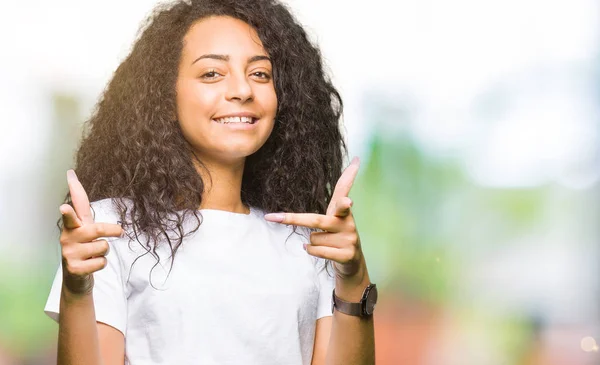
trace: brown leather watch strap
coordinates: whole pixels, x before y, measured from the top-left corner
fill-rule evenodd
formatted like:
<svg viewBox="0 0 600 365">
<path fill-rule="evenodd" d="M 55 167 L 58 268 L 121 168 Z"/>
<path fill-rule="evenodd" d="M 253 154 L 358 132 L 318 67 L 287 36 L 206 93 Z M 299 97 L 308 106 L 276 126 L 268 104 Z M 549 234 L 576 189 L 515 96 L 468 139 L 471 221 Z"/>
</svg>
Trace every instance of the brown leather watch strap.
<svg viewBox="0 0 600 365">
<path fill-rule="evenodd" d="M 341 312 L 349 315 L 361 317 L 364 316 L 362 307 L 363 307 L 361 302 L 357 303 L 347 302 L 341 299 L 335 295 L 335 288 L 332 293 L 332 314 L 334 308 Z"/>
</svg>

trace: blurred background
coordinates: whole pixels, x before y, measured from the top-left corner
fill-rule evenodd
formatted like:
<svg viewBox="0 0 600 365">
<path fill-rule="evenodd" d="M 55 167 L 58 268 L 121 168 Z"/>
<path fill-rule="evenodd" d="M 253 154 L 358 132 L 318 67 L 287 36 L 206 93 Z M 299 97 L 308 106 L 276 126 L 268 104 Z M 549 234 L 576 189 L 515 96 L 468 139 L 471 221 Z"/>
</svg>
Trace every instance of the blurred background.
<svg viewBox="0 0 600 365">
<path fill-rule="evenodd" d="M 378 365 L 577 365 L 600 364 L 600 311 L 599 250 L 600 134 L 600 3 L 593 0 L 372 0 L 367 3 L 338 0 L 290 0 L 286 1 L 320 47 L 346 104 L 344 120 L 351 155 L 362 157 L 361 172 L 353 188 L 354 210 L 371 277 L 381 290 L 375 317 Z M 42 313 L 59 260 L 57 211 L 66 191 L 65 171 L 71 167 L 81 128 L 116 66 L 127 54 L 139 24 L 156 2 L 152 0 L 107 0 L 100 2 L 65 0 L 2 1 L 0 13 L 0 113 L 0 365 L 55 364 L 57 325 Z"/>
</svg>

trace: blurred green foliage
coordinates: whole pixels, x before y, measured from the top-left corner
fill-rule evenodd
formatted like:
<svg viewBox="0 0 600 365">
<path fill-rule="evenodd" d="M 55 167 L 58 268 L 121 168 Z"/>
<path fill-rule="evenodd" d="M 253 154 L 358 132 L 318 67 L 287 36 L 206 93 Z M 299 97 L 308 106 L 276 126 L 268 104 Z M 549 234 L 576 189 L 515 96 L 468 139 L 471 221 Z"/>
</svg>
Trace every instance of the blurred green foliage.
<svg viewBox="0 0 600 365">
<path fill-rule="evenodd" d="M 53 345 L 56 339 L 55 335 L 57 330 L 56 324 L 44 314 L 43 310 L 56 269 L 54 262 L 51 264 L 37 257 L 29 263 L 16 264 L 12 262 L 0 262 L 0 344 L 11 353 L 19 358 L 26 358 Z"/>
<path fill-rule="evenodd" d="M 388 291 L 396 291 L 422 300 L 440 302 L 446 297 L 449 283 L 456 274 L 455 262 L 445 259 L 453 227 L 445 221 L 446 211 L 444 206 L 450 196 L 464 185 L 464 178 L 456 164 L 442 161 L 438 162 L 427 156 L 407 136 L 399 136 L 395 139 L 385 139 L 380 135 L 375 135 L 371 144 L 370 156 L 353 189 L 352 196 L 355 201 L 355 210 L 364 250 L 369 264 L 369 269 Z"/>
<path fill-rule="evenodd" d="M 470 181 L 464 173 L 459 161 L 452 157 L 443 158 L 431 156 L 422 150 L 408 134 L 391 136 L 382 134 L 375 134 L 370 145 L 370 155 L 354 185 L 351 195 L 355 202 L 355 214 L 370 272 L 389 291 L 432 303 L 443 304 L 455 292 L 466 262 L 461 259 L 465 251 L 478 250 L 501 243 L 511 237 L 516 237 L 538 223 L 545 208 L 544 203 L 548 193 L 545 189 L 505 189 L 483 188 Z"/>
</svg>

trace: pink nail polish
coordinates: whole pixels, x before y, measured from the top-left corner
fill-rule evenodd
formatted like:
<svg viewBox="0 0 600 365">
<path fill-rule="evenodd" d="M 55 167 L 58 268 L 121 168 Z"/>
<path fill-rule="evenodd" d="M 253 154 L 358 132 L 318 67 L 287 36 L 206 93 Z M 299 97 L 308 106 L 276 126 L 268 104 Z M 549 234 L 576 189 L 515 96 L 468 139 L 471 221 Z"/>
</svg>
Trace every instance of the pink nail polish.
<svg viewBox="0 0 600 365">
<path fill-rule="evenodd" d="M 73 181 L 77 180 L 77 177 L 74 171 L 75 170 L 69 169 L 67 172 L 67 180 L 69 181 Z"/>
<path fill-rule="evenodd" d="M 306 252 L 307 248 L 307 244 L 305 242 L 303 245 L 303 248 Z"/>
<path fill-rule="evenodd" d="M 280 223 L 284 221 L 285 217 L 285 213 L 269 213 L 264 216 L 265 219 L 269 221 L 274 222 Z"/>
</svg>

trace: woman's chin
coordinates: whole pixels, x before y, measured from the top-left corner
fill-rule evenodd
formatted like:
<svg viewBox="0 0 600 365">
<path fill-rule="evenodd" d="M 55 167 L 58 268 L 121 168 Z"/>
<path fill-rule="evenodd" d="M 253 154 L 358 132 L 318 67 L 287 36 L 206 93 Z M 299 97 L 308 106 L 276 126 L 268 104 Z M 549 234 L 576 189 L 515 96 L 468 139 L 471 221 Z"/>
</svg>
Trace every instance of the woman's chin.
<svg viewBox="0 0 600 365">
<path fill-rule="evenodd" d="M 200 161 L 206 162 L 211 161 L 214 163 L 229 164 L 233 164 L 237 163 L 242 162 L 249 156 L 253 154 L 260 149 L 260 145 L 258 146 L 253 146 L 233 147 L 229 146 L 225 148 L 210 152 L 205 150 L 202 152 L 196 154 Z"/>
</svg>

